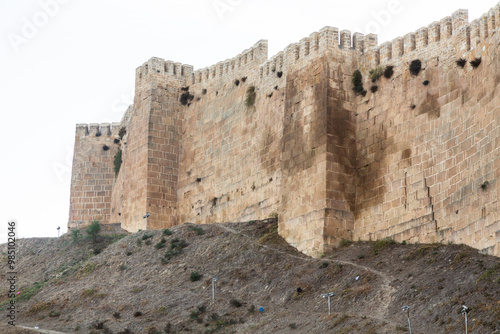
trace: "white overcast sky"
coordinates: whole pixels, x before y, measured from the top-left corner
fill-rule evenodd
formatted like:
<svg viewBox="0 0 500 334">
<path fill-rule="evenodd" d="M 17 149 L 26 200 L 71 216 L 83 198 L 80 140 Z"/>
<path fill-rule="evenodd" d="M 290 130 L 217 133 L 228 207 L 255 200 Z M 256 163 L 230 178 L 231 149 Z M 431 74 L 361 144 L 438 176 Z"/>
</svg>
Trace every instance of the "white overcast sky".
<svg viewBox="0 0 500 334">
<path fill-rule="evenodd" d="M 353 1 L 319 0 L 72 0 L 0 0 L 0 160 L 0 242 L 6 242 L 7 220 L 16 219 L 19 227 L 18 237 L 57 236 L 57 225 L 65 232 L 68 218 L 72 154 L 76 124 L 119 121 L 127 105 L 132 102 L 136 68 L 153 56 L 192 65 L 197 69 L 231 58 L 261 39 L 269 40 L 269 57 L 326 25 L 363 33 L 378 32 L 380 43 L 416 30 L 448 15 L 458 9 L 469 9 L 469 20 L 477 18 L 497 4 L 497 0 L 441 0 L 357 0 Z"/>
</svg>

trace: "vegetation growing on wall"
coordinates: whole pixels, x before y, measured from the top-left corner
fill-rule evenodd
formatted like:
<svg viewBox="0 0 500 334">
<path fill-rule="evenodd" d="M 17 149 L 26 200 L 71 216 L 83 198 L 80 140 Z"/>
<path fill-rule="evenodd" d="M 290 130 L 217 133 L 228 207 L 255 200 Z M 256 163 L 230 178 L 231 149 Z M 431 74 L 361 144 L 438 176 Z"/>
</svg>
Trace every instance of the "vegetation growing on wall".
<svg viewBox="0 0 500 334">
<path fill-rule="evenodd" d="M 256 96 L 255 86 L 249 86 L 246 92 L 246 98 L 245 103 L 247 107 L 249 107 L 253 106 L 255 102 Z"/>
<path fill-rule="evenodd" d="M 365 94 L 366 96 L 366 90 L 364 90 L 362 79 L 362 75 L 360 71 L 359 70 L 355 70 L 357 71 L 354 71 L 352 78 L 353 89 L 356 93 L 364 96 Z"/>
<path fill-rule="evenodd" d="M 118 136 L 119 134 L 120 139 L 123 139 L 124 135 L 125 137 L 126 132 L 126 128 L 124 127 L 122 127 L 119 131 Z"/>
<path fill-rule="evenodd" d="M 464 68 L 466 64 L 467 61 L 465 59 L 461 58 L 457 59 L 459 60 L 456 60 L 457 67 L 458 66 L 462 68 Z"/>
<path fill-rule="evenodd" d="M 379 67 L 374 68 L 369 71 L 369 78 L 374 82 L 380 78 L 384 71 L 383 67 L 381 66 L 377 66 Z"/>
<path fill-rule="evenodd" d="M 114 168 L 115 176 L 117 176 L 119 172 L 121 166 L 122 160 L 122 151 L 120 148 L 115 155 L 114 160 Z"/>
<path fill-rule="evenodd" d="M 409 69 L 411 74 L 415 76 L 416 76 L 420 73 L 422 66 L 422 64 L 420 60 L 418 59 L 411 61 Z"/>
<path fill-rule="evenodd" d="M 194 99 L 194 95 L 193 95 L 188 92 L 183 92 L 185 93 L 181 94 L 180 101 L 182 105 L 188 105 L 188 103 Z"/>
<path fill-rule="evenodd" d="M 384 77 L 388 79 L 391 78 L 394 72 L 394 66 L 389 65 L 385 67 L 384 73 Z"/>
<path fill-rule="evenodd" d="M 475 58 L 475 59 L 470 61 L 470 63 L 473 68 L 477 68 L 481 63 L 481 58 L 479 57 L 480 58 Z"/>
</svg>

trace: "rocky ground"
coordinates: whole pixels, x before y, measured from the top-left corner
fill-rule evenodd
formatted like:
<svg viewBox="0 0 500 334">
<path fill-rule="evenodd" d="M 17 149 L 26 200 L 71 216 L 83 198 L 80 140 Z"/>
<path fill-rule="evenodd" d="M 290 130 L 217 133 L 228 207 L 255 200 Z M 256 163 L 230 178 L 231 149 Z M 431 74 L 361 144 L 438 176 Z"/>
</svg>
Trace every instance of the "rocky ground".
<svg viewBox="0 0 500 334">
<path fill-rule="evenodd" d="M 500 333 L 500 259 L 479 254 L 476 250 L 460 245 L 401 245 L 388 240 L 376 242 L 343 242 L 340 248 L 320 259 L 311 258 L 296 251 L 278 236 L 276 222 L 270 220 L 259 222 L 175 226 L 168 231 L 143 231 L 132 234 L 106 234 L 96 242 L 84 239 L 74 241 L 69 234 L 57 239 L 26 239 L 18 241 L 17 262 L 19 294 L 16 301 L 18 307 L 17 324 L 65 333 L 290 333 L 408 333 L 406 313 L 401 310 L 401 306 L 409 305 L 413 333 L 465 333 L 464 319 L 460 312 L 462 303 L 469 307 L 469 333 Z M 6 313 L 8 283 L 3 278 L 0 284 L 0 308 Z M 6 320 L 3 316 L 0 333 L 37 333 L 26 329 L 5 327 Z M 328 316 L 328 303 L 321 295 L 332 291 L 336 293 L 331 299 L 332 314 Z M 0 245 L 3 256 L 0 273 L 6 273 L 6 245 Z M 215 300 L 212 304 L 212 277 L 217 277 Z"/>
</svg>

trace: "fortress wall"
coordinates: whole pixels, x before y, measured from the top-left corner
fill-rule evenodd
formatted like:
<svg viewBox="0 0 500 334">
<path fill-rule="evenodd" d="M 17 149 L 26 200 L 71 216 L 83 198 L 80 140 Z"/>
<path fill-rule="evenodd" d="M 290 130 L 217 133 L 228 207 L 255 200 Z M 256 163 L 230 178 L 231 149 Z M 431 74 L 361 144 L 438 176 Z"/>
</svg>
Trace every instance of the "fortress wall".
<svg viewBox="0 0 500 334">
<path fill-rule="evenodd" d="M 78 124 L 76 130 L 71 187 L 69 221 L 68 228 L 77 227 L 77 222 L 82 221 L 82 226 L 88 225 L 94 220 L 98 220 L 103 223 L 110 223 L 110 211 L 111 193 L 114 180 L 113 161 L 115 153 L 118 149 L 118 145 L 113 142 L 119 131 L 119 123 L 114 124 L 105 123 L 103 124 Z M 102 148 L 105 146 L 109 148 L 106 151 Z"/>
<path fill-rule="evenodd" d="M 279 170 L 280 142 L 284 100 L 282 87 L 275 89 L 261 83 L 254 74 L 259 72 L 255 68 L 248 72 L 242 71 L 235 77 L 223 78 L 210 86 L 204 83 L 192 85 L 192 89 L 196 97 L 190 106 L 183 109 L 185 119 L 183 131 L 178 194 L 179 222 L 203 223 L 252 220 L 267 218 L 273 212 L 278 212 L 279 190 L 281 175 Z M 256 99 L 254 106 L 246 106 L 245 101 L 248 89 L 255 86 Z M 237 78 L 241 81 L 237 86 L 234 82 Z M 203 89 L 208 89 L 206 94 L 200 93 Z M 246 77 L 245 81 L 240 79 Z"/>
<path fill-rule="evenodd" d="M 127 111 L 120 124 L 128 130 L 122 142 L 123 162 L 117 179 L 104 177 L 114 193 L 108 198 L 98 194 L 89 180 L 101 180 L 102 174 L 84 161 L 100 162 L 105 169 L 109 162 L 97 154 L 99 142 L 77 138 L 72 184 L 71 211 L 92 219 L 89 209 L 98 209 L 107 214 L 103 222 L 121 223 L 123 228 L 132 231 L 145 228 L 144 214 L 149 211 L 148 228 L 163 228 L 186 222 L 201 223 L 262 219 L 279 212 L 279 233 L 300 250 L 312 255 L 322 253 L 341 239 L 378 239 L 391 236 L 400 241 L 422 242 L 449 241 L 467 244 L 498 256 L 499 233 L 497 199 L 500 189 L 495 180 L 500 173 L 498 119 L 500 73 L 498 67 L 500 9 L 499 5 L 469 24 L 466 11 L 460 10 L 441 20 L 379 46 L 376 35 L 367 35 L 326 27 L 291 45 L 267 60 L 267 41 L 260 41 L 236 57 L 196 71 L 191 66 L 153 58 L 137 69 L 134 106 Z M 351 80 L 355 69 L 362 70 L 366 90 L 377 84 L 378 91 L 362 97 L 353 94 Z M 368 73 L 373 67 L 394 65 L 395 75 L 389 79 L 381 78 L 374 84 L 368 80 Z M 470 61 L 481 56 L 482 64 L 473 70 L 469 62 L 463 70 L 454 63 L 459 57 Z M 422 60 L 422 70 L 417 77 L 409 73 L 409 64 L 416 59 Z M 254 106 L 246 106 L 247 89 L 255 86 L 256 98 Z M 193 96 L 183 106 L 178 99 L 187 92 Z M 88 132 L 78 128 L 77 137 Z M 98 204 L 78 206 L 81 202 Z"/>
<path fill-rule="evenodd" d="M 130 121 L 126 124 L 127 134 L 123 141 L 123 162 L 117 179 L 122 183 L 116 187 L 117 198 L 113 200 L 112 212 L 122 213 L 112 217 L 126 229 L 130 231 L 135 231 L 146 228 L 143 216 L 149 211 L 152 215 L 148 220 L 148 228 L 162 228 L 174 225 L 176 221 L 175 205 L 176 201 L 175 194 L 178 170 L 179 130 L 182 125 L 182 115 L 179 111 L 178 95 L 181 87 L 185 86 L 193 74 L 191 66 L 164 60 L 159 58 L 152 58 L 136 70 L 136 91 L 134 102 L 133 111 L 126 112 Z"/>
<path fill-rule="evenodd" d="M 464 22 L 465 13 L 459 10 L 451 18 L 453 30 L 450 37 L 433 43 L 418 42 L 412 51 L 405 43 L 413 39 L 404 37 L 404 53 L 383 63 L 395 65 L 395 75 L 390 79 L 380 78 L 378 92 L 359 99 L 357 120 L 358 178 L 356 189 L 356 217 L 354 239 L 378 239 L 391 236 L 398 241 L 424 242 L 447 241 L 467 244 L 491 254 L 499 254 L 497 199 L 499 187 L 494 180 L 500 173 L 497 138 L 500 133 L 498 113 L 500 99 L 499 82 L 499 42 L 498 25 L 491 20 L 475 33 L 474 22 L 470 25 Z M 458 58 L 471 59 L 482 57 L 482 64 L 474 70 L 469 63 L 463 69 L 454 64 Z M 407 68 L 413 59 L 421 59 L 424 67 L 418 76 L 412 76 Z M 484 192 L 480 186 L 485 181 L 490 182 Z M 364 75 L 374 63 L 365 64 Z M 488 36 L 476 44 L 476 36 Z M 425 41 L 425 34 L 420 30 L 419 37 Z M 430 81 L 427 86 L 423 85 L 424 80 Z"/>
</svg>

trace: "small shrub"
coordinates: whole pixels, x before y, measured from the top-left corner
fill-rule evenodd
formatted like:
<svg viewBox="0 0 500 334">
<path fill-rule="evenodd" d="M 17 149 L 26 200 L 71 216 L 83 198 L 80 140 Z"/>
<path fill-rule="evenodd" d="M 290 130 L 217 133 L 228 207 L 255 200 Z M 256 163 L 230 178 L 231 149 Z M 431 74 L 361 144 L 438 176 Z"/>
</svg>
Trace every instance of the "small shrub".
<svg viewBox="0 0 500 334">
<path fill-rule="evenodd" d="M 125 271 L 127 269 L 126 265 L 123 264 L 119 266 L 120 271 Z"/>
<path fill-rule="evenodd" d="M 297 327 L 296 323 L 290 323 L 289 325 L 290 329 L 296 329 Z"/>
<path fill-rule="evenodd" d="M 203 179 L 198 177 L 196 180 L 197 183 L 201 182 L 202 180 Z"/>
<path fill-rule="evenodd" d="M 369 71 L 369 78 L 370 78 L 372 82 L 374 82 L 379 79 L 382 75 L 384 71 L 383 67 L 381 66 L 377 66 L 379 67 L 374 68 Z"/>
<path fill-rule="evenodd" d="M 243 82 L 245 82 L 247 79 L 247 77 L 242 77 L 241 80 Z"/>
<path fill-rule="evenodd" d="M 240 82 L 237 78 L 234 82 L 235 85 L 238 86 L 239 86 Z"/>
<path fill-rule="evenodd" d="M 206 233 L 205 232 L 202 228 L 195 226 L 189 226 L 188 230 L 193 231 L 198 235 L 202 235 Z"/>
<path fill-rule="evenodd" d="M 145 241 L 146 246 L 147 245 L 151 245 L 152 243 L 153 242 L 149 239 Z"/>
<path fill-rule="evenodd" d="M 416 107 L 415 103 L 414 105 L 413 103 L 410 107 L 411 109 L 415 109 Z"/>
<path fill-rule="evenodd" d="M 196 271 L 192 271 L 194 272 L 191 272 L 190 277 L 190 281 L 193 282 L 199 281 L 202 277 L 203 276 Z"/>
<path fill-rule="evenodd" d="M 378 252 L 388 247 L 388 246 L 397 243 L 391 238 L 384 238 L 386 239 L 377 240 L 374 245 L 373 248 L 374 253 L 377 254 L 378 254 Z"/>
<path fill-rule="evenodd" d="M 246 94 L 246 98 L 245 103 L 247 107 L 251 107 L 254 105 L 256 97 L 256 93 L 255 86 L 251 86 L 247 88 Z"/>
<path fill-rule="evenodd" d="M 475 58 L 475 59 L 470 61 L 470 63 L 473 68 L 477 68 L 481 63 L 481 61 L 482 61 L 480 57 L 479 58 Z"/>
<path fill-rule="evenodd" d="M 93 249 L 93 254 L 96 255 L 100 254 L 102 252 L 102 248 L 98 247 L 97 247 Z"/>
<path fill-rule="evenodd" d="M 364 256 L 366 255 L 362 254 L 358 256 L 358 259 L 363 259 L 366 257 Z"/>
<path fill-rule="evenodd" d="M 429 85 L 430 81 L 429 80 L 425 80 L 424 82 L 423 80 L 423 85 L 425 86 Z"/>
<path fill-rule="evenodd" d="M 283 74 L 283 72 L 281 71 L 279 71 L 276 73 L 278 78 L 281 78 Z"/>
<path fill-rule="evenodd" d="M 422 66 L 422 64 L 420 60 L 418 59 L 411 61 L 409 68 L 411 74 L 415 76 L 416 76 L 420 73 Z"/>
<path fill-rule="evenodd" d="M 278 219 L 279 215 L 277 212 L 272 212 L 271 214 L 270 212 L 269 218 L 274 219 Z"/>
<path fill-rule="evenodd" d="M 274 90 L 278 90 L 278 86 L 274 86 Z"/>
<path fill-rule="evenodd" d="M 151 238 L 154 236 L 150 234 L 145 234 L 142 236 L 142 240 L 146 240 Z"/>
<path fill-rule="evenodd" d="M 49 317 L 59 317 L 61 313 L 58 311 L 52 311 L 49 313 Z"/>
<path fill-rule="evenodd" d="M 119 144 L 120 143 L 120 139 L 116 138 L 115 138 L 113 142 L 116 144 Z"/>
<path fill-rule="evenodd" d="M 80 230 L 78 229 L 72 229 L 71 232 L 71 236 L 73 243 L 78 243 L 81 237 Z"/>
<path fill-rule="evenodd" d="M 89 225 L 89 226 L 86 231 L 87 235 L 93 242 L 97 242 L 98 240 L 99 234 L 101 230 L 101 227 L 99 221 L 95 220 Z"/>
<path fill-rule="evenodd" d="M 352 79 L 353 89 L 357 94 L 361 94 L 362 95 L 364 90 L 363 85 L 362 79 L 362 75 L 360 71 L 359 70 L 355 70 L 352 76 Z"/>
<path fill-rule="evenodd" d="M 328 262 L 324 261 L 324 263 L 323 261 L 319 267 L 319 269 L 327 268 L 329 264 Z"/>
<path fill-rule="evenodd" d="M 138 311 L 134 312 L 133 316 L 135 317 L 139 317 L 142 316 L 142 312 L 141 311 Z"/>
<path fill-rule="evenodd" d="M 484 181 L 480 186 L 483 191 L 486 191 L 488 187 L 489 183 L 488 181 Z"/>
<path fill-rule="evenodd" d="M 109 146 L 105 145 L 104 144 L 102 148 L 103 150 L 104 151 L 105 151 L 109 150 Z"/>
<path fill-rule="evenodd" d="M 456 61 L 457 66 L 462 67 L 460 68 L 464 68 L 467 62 L 465 59 L 461 58 L 460 58 L 457 60 Z"/>
<path fill-rule="evenodd" d="M 160 249 L 164 248 L 166 245 L 164 242 L 159 242 L 155 244 L 155 249 L 159 250 Z"/>
<path fill-rule="evenodd" d="M 234 307 L 237 307 L 238 308 L 242 306 L 242 303 L 239 301 L 235 299 L 231 299 L 230 301 L 230 305 Z"/>
<path fill-rule="evenodd" d="M 394 66 L 389 65 L 385 67 L 384 72 L 384 77 L 388 79 L 391 78 L 394 73 Z"/>
<path fill-rule="evenodd" d="M 133 253 L 134 252 L 128 251 L 126 252 L 126 256 L 131 256 Z"/>
<path fill-rule="evenodd" d="M 249 313 L 255 313 L 255 308 L 256 310 L 255 305 L 251 305 L 248 310 Z"/>
<path fill-rule="evenodd" d="M 181 94 L 180 101 L 183 106 L 188 105 L 188 103 L 194 99 L 194 95 L 193 95 L 188 92 L 184 92 L 186 93 Z"/>
<path fill-rule="evenodd" d="M 189 245 L 187 243 L 184 239 L 180 239 L 180 240 L 176 238 L 171 241 L 170 249 L 181 248 L 185 248 Z"/>
<path fill-rule="evenodd" d="M 266 95 L 268 96 L 266 97 L 271 98 L 273 96 L 273 92 L 272 92 Z"/>
<path fill-rule="evenodd" d="M 124 135 L 125 137 L 126 132 L 127 132 L 125 127 L 122 127 L 119 131 L 118 135 L 120 138 L 120 140 L 123 139 Z"/>
<path fill-rule="evenodd" d="M 182 87 L 181 90 L 186 92 L 190 90 L 188 89 L 191 87 L 187 86 L 186 87 Z"/>
<path fill-rule="evenodd" d="M 370 90 L 373 94 L 374 93 L 378 91 L 378 87 L 377 85 L 372 85 L 374 86 L 371 86 Z"/>
<path fill-rule="evenodd" d="M 207 89 L 203 89 L 202 92 L 203 95 L 206 95 L 207 93 Z"/>
<path fill-rule="evenodd" d="M 118 174 L 122 163 L 122 151 L 120 148 L 115 155 L 114 158 L 114 168 L 115 178 Z"/>
<path fill-rule="evenodd" d="M 351 240 L 345 239 L 341 239 L 340 244 L 339 242 L 339 247 L 341 248 L 350 246 L 353 242 Z"/>
<path fill-rule="evenodd" d="M 113 316 L 115 319 L 119 319 L 121 316 L 119 312 L 115 312 L 114 311 Z"/>
<path fill-rule="evenodd" d="M 136 241 L 137 246 L 140 247 L 142 246 L 142 241 L 139 237 Z"/>
<path fill-rule="evenodd" d="M 164 229 L 162 234 L 165 236 L 169 236 L 173 234 L 171 230 L 168 229 Z"/>
</svg>

